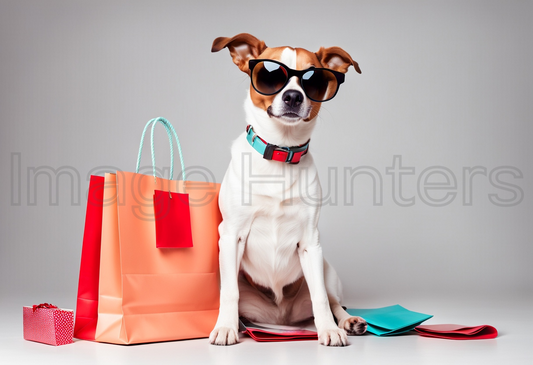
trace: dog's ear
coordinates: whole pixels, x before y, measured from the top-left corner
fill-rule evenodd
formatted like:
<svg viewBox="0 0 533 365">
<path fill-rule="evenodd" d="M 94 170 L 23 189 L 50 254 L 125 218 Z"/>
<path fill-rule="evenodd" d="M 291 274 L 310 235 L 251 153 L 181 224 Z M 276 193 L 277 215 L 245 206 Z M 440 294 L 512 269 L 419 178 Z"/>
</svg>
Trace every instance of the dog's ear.
<svg viewBox="0 0 533 365">
<path fill-rule="evenodd" d="M 249 73 L 248 62 L 251 59 L 257 58 L 267 47 L 264 42 L 247 33 L 241 33 L 231 38 L 223 37 L 216 38 L 213 42 L 211 52 L 217 52 L 227 47 L 229 50 L 234 63 L 238 66 L 240 70 L 246 73 Z"/>
<path fill-rule="evenodd" d="M 349 66 L 352 65 L 358 73 L 361 73 L 358 63 L 354 61 L 348 53 L 339 47 L 331 47 L 327 48 L 321 47 L 317 53 L 316 51 L 316 55 L 323 66 L 330 69 L 344 73 L 348 71 Z"/>
</svg>

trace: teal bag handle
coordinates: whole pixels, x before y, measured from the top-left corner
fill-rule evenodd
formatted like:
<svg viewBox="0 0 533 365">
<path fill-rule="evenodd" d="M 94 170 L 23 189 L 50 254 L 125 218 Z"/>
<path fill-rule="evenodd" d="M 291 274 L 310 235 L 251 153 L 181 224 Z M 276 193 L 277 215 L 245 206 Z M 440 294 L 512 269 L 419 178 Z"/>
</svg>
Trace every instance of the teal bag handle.
<svg viewBox="0 0 533 365">
<path fill-rule="evenodd" d="M 170 147 L 170 156 L 171 160 L 170 165 L 170 180 L 174 179 L 173 178 L 174 160 L 174 153 L 173 140 L 172 135 L 175 138 L 178 149 L 182 170 L 183 180 L 186 181 L 186 176 L 184 164 L 180 142 L 176 132 L 174 128 L 170 122 L 166 119 L 162 117 L 158 117 L 150 120 L 144 128 L 141 138 L 136 168 L 136 173 L 140 172 L 139 171 L 141 158 L 145 135 L 147 130 L 150 125 L 152 125 L 151 132 L 151 151 L 153 174 L 154 178 L 156 178 L 156 165 L 155 160 L 154 137 L 154 130 L 157 123 L 161 123 L 165 128 L 169 139 Z"/>
</svg>

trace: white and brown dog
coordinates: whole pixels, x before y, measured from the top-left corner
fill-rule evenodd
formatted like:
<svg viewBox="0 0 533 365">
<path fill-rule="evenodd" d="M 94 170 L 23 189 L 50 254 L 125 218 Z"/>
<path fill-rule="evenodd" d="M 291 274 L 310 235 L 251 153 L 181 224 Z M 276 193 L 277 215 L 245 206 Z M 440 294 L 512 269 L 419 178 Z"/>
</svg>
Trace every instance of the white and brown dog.
<svg viewBox="0 0 533 365">
<path fill-rule="evenodd" d="M 341 284 L 335 271 L 323 258 L 318 229 L 321 195 L 321 188 L 312 156 L 308 152 L 310 136 L 315 126 L 321 103 L 334 97 L 350 65 L 360 74 L 359 65 L 340 47 L 322 48 L 315 53 L 300 48 L 282 47 L 270 48 L 250 34 L 239 34 L 232 38 L 220 37 L 213 42 L 212 53 L 228 48 L 235 64 L 251 77 L 250 90 L 245 101 L 247 129 L 232 145 L 232 159 L 221 186 L 219 202 L 223 220 L 219 228 L 221 290 L 219 318 L 210 336 L 210 343 L 218 345 L 230 345 L 238 342 L 238 320 L 240 315 L 257 322 L 284 324 L 294 324 L 314 317 L 320 343 L 336 347 L 347 345 L 347 333 L 351 335 L 362 334 L 366 329 L 366 323 L 362 318 L 350 316 L 340 305 L 342 291 Z"/>
</svg>

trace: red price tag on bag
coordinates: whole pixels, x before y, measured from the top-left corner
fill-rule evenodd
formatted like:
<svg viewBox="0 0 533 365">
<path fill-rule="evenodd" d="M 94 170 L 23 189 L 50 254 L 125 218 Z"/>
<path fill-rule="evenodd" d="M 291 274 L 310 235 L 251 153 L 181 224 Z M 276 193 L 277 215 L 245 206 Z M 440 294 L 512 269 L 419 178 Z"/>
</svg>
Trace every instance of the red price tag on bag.
<svg viewBox="0 0 533 365">
<path fill-rule="evenodd" d="M 156 248 L 180 248 L 193 247 L 191 225 L 189 202 L 189 194 L 175 193 L 167 191 L 154 190 L 154 211 L 156 230 Z"/>
</svg>

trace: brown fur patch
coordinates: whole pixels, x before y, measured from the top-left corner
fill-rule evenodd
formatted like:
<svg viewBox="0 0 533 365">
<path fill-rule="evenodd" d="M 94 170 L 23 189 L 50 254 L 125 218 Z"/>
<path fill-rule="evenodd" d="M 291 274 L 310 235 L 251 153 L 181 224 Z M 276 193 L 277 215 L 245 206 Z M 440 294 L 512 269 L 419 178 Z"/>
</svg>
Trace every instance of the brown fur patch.
<svg viewBox="0 0 533 365">
<path fill-rule="evenodd" d="M 297 57 L 296 62 L 296 69 L 299 70 L 303 70 L 314 66 L 318 68 L 322 66 L 315 53 L 309 51 L 301 48 L 296 48 L 296 53 Z"/>
<path fill-rule="evenodd" d="M 304 277 L 302 275 L 302 277 L 294 282 L 283 287 L 283 294 L 284 298 L 292 298 L 296 296 L 300 290 L 301 287 L 304 281 Z"/>
<path fill-rule="evenodd" d="M 267 59 L 280 60 L 282 52 L 287 48 L 294 49 L 290 47 L 276 47 L 274 48 L 266 48 L 263 53 L 262 53 L 256 58 L 261 59 Z"/>
</svg>

